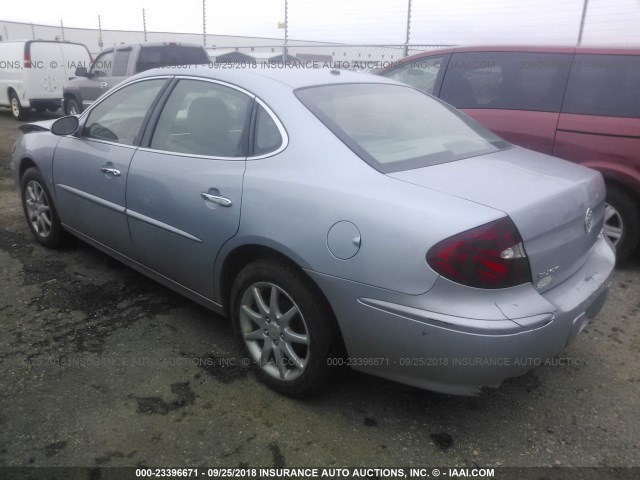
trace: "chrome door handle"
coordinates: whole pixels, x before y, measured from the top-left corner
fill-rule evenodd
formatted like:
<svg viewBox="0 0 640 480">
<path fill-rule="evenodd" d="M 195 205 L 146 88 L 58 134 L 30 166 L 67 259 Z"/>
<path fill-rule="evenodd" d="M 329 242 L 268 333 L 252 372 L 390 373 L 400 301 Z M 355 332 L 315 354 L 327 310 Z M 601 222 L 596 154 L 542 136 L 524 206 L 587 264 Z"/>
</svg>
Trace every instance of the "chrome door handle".
<svg viewBox="0 0 640 480">
<path fill-rule="evenodd" d="M 114 176 L 119 176 L 122 174 L 121 173 L 118 169 L 106 167 L 102 167 L 100 171 L 106 174 L 110 174 Z"/>
<path fill-rule="evenodd" d="M 204 192 L 202 192 L 201 197 L 207 201 L 211 201 L 212 202 L 220 205 L 224 207 L 228 207 L 232 206 L 232 201 L 228 198 L 221 196 L 212 195 L 208 193 Z"/>
</svg>

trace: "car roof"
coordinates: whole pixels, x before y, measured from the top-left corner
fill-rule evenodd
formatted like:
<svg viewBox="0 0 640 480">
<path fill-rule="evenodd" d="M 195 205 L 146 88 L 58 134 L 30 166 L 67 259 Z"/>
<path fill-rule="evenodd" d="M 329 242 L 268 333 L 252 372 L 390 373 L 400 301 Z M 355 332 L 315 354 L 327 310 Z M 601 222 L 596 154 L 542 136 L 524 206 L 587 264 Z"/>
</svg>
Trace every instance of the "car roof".
<svg viewBox="0 0 640 480">
<path fill-rule="evenodd" d="M 228 82 L 251 91 L 255 91 L 259 85 L 262 91 L 266 82 L 283 85 L 292 89 L 331 84 L 360 83 L 375 83 L 405 85 L 390 79 L 364 73 L 324 68 L 307 68 L 293 65 L 289 66 L 278 64 L 257 65 L 246 68 L 221 68 L 215 64 L 190 66 L 188 69 L 164 68 L 153 69 L 139 74 L 131 79 L 137 79 L 154 76 L 176 76 L 197 77 Z"/>
<path fill-rule="evenodd" d="M 481 45 L 459 46 L 448 48 L 431 50 L 406 57 L 398 61 L 399 64 L 438 54 L 473 52 L 517 52 L 540 53 L 572 53 L 595 54 L 624 55 L 640 55 L 640 48 L 635 47 L 617 46 L 573 46 L 551 45 Z"/>
</svg>

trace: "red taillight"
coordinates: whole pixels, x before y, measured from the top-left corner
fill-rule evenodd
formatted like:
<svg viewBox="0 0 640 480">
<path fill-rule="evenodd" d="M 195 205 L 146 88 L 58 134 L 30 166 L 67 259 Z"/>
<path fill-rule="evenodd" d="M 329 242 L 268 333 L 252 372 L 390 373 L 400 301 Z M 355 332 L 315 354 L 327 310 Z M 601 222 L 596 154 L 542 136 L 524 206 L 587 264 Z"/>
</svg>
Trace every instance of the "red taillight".
<svg viewBox="0 0 640 480">
<path fill-rule="evenodd" d="M 31 63 L 30 52 L 25 51 L 24 54 L 24 58 L 23 60 L 25 69 L 31 68 Z"/>
<path fill-rule="evenodd" d="M 431 268 L 444 277 L 461 284 L 473 287 L 490 289 L 505 288 L 531 282 L 530 266 L 522 244 L 522 240 L 516 227 L 508 217 L 504 218 L 458 234 L 438 243 L 429 250 L 426 257 L 428 263 Z"/>
</svg>

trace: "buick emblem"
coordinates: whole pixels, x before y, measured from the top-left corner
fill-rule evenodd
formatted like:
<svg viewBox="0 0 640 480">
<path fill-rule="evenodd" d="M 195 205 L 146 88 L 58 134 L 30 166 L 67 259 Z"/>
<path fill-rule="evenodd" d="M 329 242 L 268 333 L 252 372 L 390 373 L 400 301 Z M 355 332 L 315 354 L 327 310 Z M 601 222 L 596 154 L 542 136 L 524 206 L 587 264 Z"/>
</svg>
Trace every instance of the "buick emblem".
<svg viewBox="0 0 640 480">
<path fill-rule="evenodd" d="M 593 212 L 591 208 L 588 208 L 585 213 L 584 226 L 585 231 L 588 235 L 592 229 L 593 225 Z"/>
</svg>

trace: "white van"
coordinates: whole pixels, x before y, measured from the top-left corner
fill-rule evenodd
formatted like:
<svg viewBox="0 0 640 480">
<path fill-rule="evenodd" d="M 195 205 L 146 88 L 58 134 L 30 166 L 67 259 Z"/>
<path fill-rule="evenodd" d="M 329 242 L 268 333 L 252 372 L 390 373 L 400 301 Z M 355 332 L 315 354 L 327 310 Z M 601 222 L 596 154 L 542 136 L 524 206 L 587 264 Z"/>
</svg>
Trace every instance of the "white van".
<svg viewBox="0 0 640 480">
<path fill-rule="evenodd" d="M 64 86 L 79 66 L 89 67 L 91 62 L 91 56 L 86 46 L 78 43 L 38 40 L 0 42 L 0 106 L 10 107 L 13 117 L 18 120 L 24 119 L 30 109 L 55 111 L 61 106 Z"/>
</svg>

